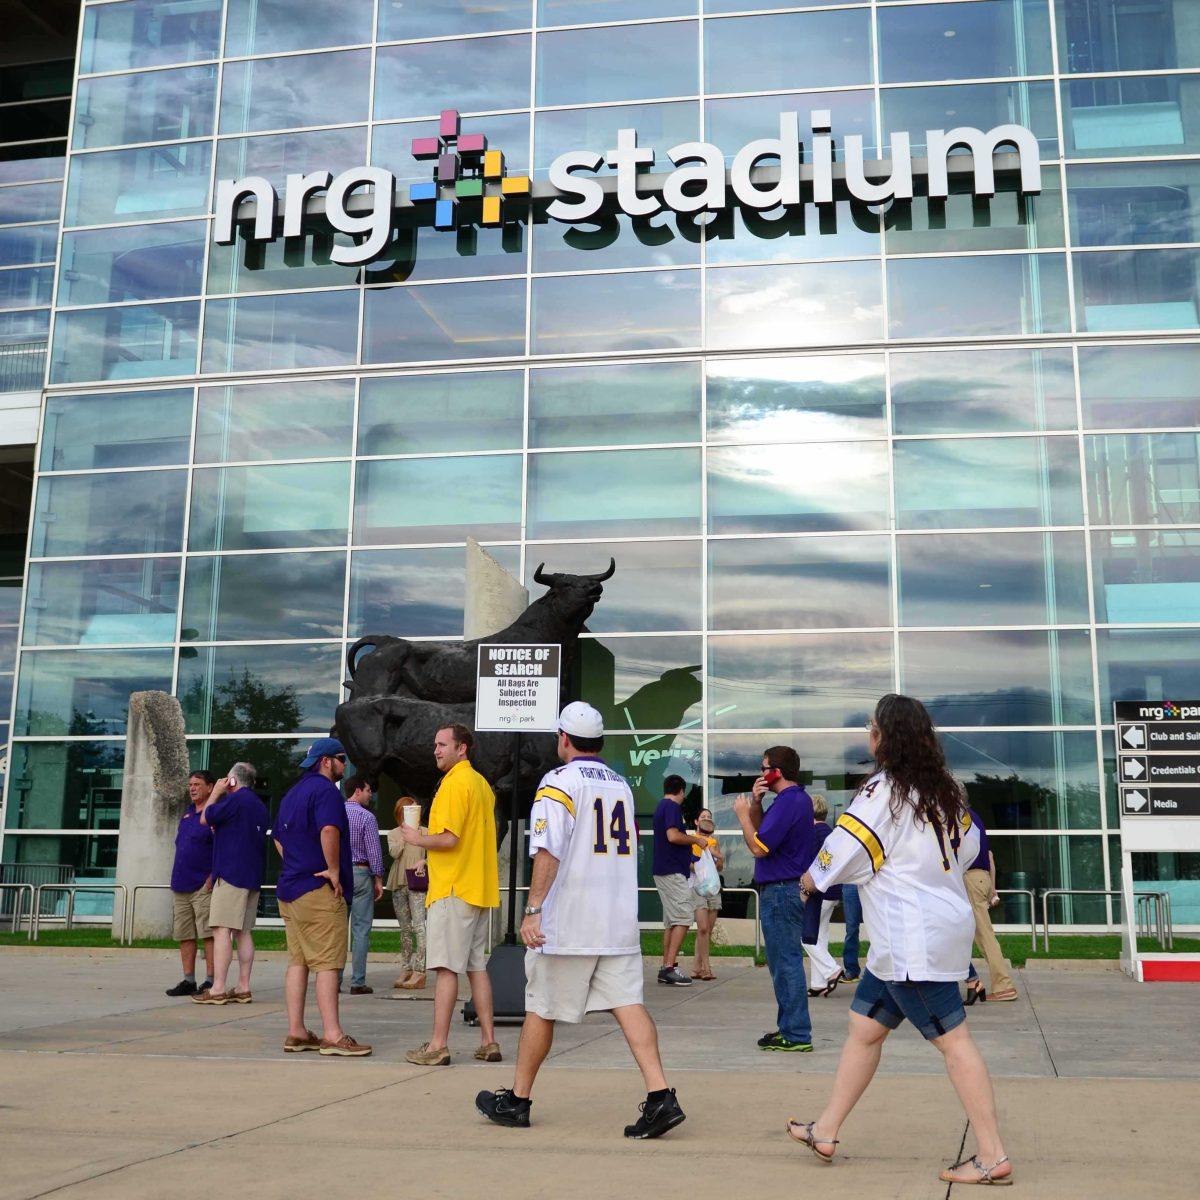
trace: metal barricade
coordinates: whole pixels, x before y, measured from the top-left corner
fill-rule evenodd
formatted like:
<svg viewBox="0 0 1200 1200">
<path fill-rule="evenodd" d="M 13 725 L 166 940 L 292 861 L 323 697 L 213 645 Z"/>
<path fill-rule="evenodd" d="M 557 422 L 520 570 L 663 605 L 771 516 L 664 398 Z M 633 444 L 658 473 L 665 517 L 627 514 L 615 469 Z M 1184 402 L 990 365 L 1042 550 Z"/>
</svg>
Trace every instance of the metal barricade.
<svg viewBox="0 0 1200 1200">
<path fill-rule="evenodd" d="M 1097 896 L 1123 898 L 1122 892 L 1118 890 L 1098 889 L 1067 889 L 1047 889 L 1042 894 L 1043 951 L 1049 953 L 1049 899 L 1058 896 Z M 1156 891 L 1141 891 L 1135 893 L 1135 926 L 1137 921 L 1138 897 L 1144 896 L 1154 901 L 1158 931 L 1158 940 L 1164 948 L 1173 943 L 1173 937 L 1167 933 L 1169 926 L 1169 896 L 1165 905 L 1161 902 L 1164 893 Z"/>
<path fill-rule="evenodd" d="M 56 884 L 40 884 L 35 890 L 30 940 L 36 942 L 40 934 L 42 894 L 46 892 L 65 892 L 68 896 L 64 927 L 68 930 L 72 929 L 75 893 L 80 892 L 102 892 L 120 893 L 122 898 L 121 923 L 122 936 L 120 940 L 124 944 L 124 933 L 129 905 L 129 896 L 128 889 L 124 883 L 100 884 Z"/>
<path fill-rule="evenodd" d="M 1151 926 L 1149 907 L 1153 904 L 1159 944 L 1164 951 L 1173 949 L 1173 932 L 1170 908 L 1170 898 L 1169 893 L 1159 890 L 1148 889 L 1134 892 L 1135 914 L 1135 926 L 1139 935 L 1144 931 L 1147 937 L 1154 936 Z M 1143 921 L 1143 910 L 1146 916 Z"/>
<path fill-rule="evenodd" d="M 122 943 L 132 945 L 134 939 L 133 935 L 138 894 L 143 891 L 154 890 L 172 890 L 169 884 L 138 884 L 133 887 L 130 905 L 128 911 L 128 920 L 122 925 Z M 259 887 L 260 897 L 262 892 L 276 892 L 276 885 L 263 884 Z"/>
<path fill-rule="evenodd" d="M 0 891 L 13 891 L 17 893 L 13 916 L 13 934 L 20 933 L 24 909 L 24 895 L 28 893 L 31 905 L 29 931 L 29 940 L 33 941 L 33 907 L 36 902 L 36 888 L 32 883 L 22 882 L 6 882 L 0 884 Z"/>
<path fill-rule="evenodd" d="M 1036 911 L 1037 897 L 1033 889 L 1013 888 L 997 889 L 997 895 L 1002 897 L 1008 895 L 1023 895 L 1029 897 L 1029 919 L 1031 939 L 1031 948 L 1036 952 L 1037 942 L 1037 924 Z"/>
</svg>

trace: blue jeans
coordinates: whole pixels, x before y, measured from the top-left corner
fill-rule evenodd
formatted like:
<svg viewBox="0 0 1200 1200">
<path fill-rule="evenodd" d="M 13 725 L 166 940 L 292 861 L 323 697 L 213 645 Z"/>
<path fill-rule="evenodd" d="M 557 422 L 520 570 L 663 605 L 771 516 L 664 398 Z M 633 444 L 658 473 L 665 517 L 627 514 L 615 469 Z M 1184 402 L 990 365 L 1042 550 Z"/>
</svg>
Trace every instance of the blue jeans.
<svg viewBox="0 0 1200 1200">
<path fill-rule="evenodd" d="M 845 934 L 843 954 L 843 964 L 847 975 L 852 977 L 860 974 L 859 950 L 862 909 L 857 885 L 845 884 L 842 890 L 842 902 L 845 925 Z"/>
<path fill-rule="evenodd" d="M 780 1034 L 791 1042 L 810 1043 L 812 1035 L 802 948 L 803 904 L 797 881 L 763 884 L 760 890 L 761 919 L 767 959 L 778 1007 L 777 1024 Z"/>
<path fill-rule="evenodd" d="M 353 869 L 354 885 L 353 897 L 350 910 L 350 917 L 352 952 L 351 986 L 366 986 L 366 965 L 374 907 L 374 877 L 368 867 L 355 865 Z"/>
</svg>

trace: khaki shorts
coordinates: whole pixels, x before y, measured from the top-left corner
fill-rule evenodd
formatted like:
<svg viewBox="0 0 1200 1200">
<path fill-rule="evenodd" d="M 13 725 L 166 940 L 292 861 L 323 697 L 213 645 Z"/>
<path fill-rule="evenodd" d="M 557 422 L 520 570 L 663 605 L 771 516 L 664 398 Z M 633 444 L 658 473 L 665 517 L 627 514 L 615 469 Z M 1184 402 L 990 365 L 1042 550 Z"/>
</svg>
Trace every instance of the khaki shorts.
<svg viewBox="0 0 1200 1200">
<path fill-rule="evenodd" d="M 546 1019 L 580 1023 L 587 1012 L 607 1011 L 643 1003 L 643 967 L 640 953 L 603 956 L 552 955 L 531 949 L 527 951 L 525 960 L 527 980 L 525 998 L 526 1010 Z"/>
<path fill-rule="evenodd" d="M 696 894 L 690 885 L 688 877 L 676 874 L 662 876 L 656 875 L 653 880 L 662 901 L 664 929 L 674 926 L 690 927 L 694 920 L 694 910 L 700 906 Z"/>
<path fill-rule="evenodd" d="M 438 900 L 428 907 L 426 914 L 426 969 L 444 968 L 459 973 L 485 970 L 491 909 L 476 907 L 452 895 Z"/>
<path fill-rule="evenodd" d="M 212 888 L 209 916 L 209 927 L 249 932 L 254 928 L 257 911 L 259 892 L 237 887 L 223 880 L 217 880 Z"/>
<path fill-rule="evenodd" d="M 210 938 L 210 908 L 211 892 L 203 887 L 191 893 L 173 892 L 173 939 L 179 942 L 190 940 L 204 940 Z"/>
<path fill-rule="evenodd" d="M 306 967 L 311 971 L 342 970 L 346 965 L 348 940 L 348 912 L 345 900 L 335 895 L 330 887 L 323 885 L 290 902 L 280 901 L 278 906 L 285 925 L 289 963 Z"/>
<path fill-rule="evenodd" d="M 695 911 L 707 910 L 719 913 L 722 909 L 722 900 L 720 891 L 713 897 L 704 897 L 697 892 L 693 891 L 693 901 Z"/>
</svg>

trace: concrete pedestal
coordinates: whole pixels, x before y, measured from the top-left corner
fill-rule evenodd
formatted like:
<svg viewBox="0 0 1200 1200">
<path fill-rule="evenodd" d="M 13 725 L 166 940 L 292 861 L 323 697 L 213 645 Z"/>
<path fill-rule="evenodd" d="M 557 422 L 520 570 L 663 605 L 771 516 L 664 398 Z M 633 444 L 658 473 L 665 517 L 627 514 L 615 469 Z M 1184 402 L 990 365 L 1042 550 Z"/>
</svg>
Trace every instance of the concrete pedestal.
<svg viewBox="0 0 1200 1200">
<path fill-rule="evenodd" d="M 179 818 L 188 802 L 187 788 L 189 765 L 183 717 L 178 699 L 162 691 L 134 692 L 130 697 L 123 783 L 116 881 L 127 886 L 131 903 L 135 884 L 169 884 L 174 855 L 174 841 Z M 169 891 L 151 890 L 139 894 L 132 933 L 134 938 L 158 938 L 172 936 L 172 900 Z M 125 917 L 118 899 L 114 902 L 113 937 L 119 937 Z"/>
</svg>

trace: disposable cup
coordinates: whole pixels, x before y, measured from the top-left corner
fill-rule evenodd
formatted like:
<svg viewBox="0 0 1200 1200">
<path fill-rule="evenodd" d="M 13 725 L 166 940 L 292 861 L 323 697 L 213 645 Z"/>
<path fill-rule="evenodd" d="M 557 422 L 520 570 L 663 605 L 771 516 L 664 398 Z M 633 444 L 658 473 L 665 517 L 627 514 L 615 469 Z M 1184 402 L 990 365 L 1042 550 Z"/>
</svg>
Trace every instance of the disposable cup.
<svg viewBox="0 0 1200 1200">
<path fill-rule="evenodd" d="M 411 828 L 418 828 L 420 821 L 420 804 L 404 805 L 403 814 L 403 821 L 405 825 Z"/>
</svg>

